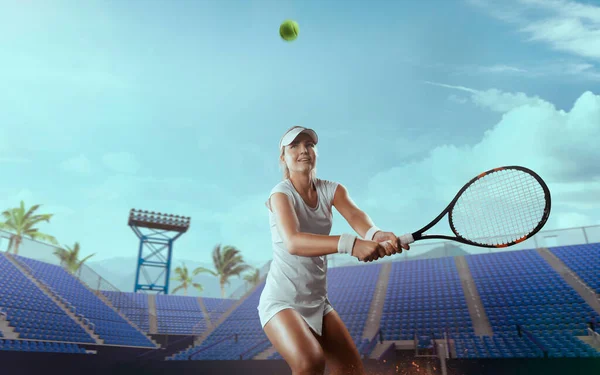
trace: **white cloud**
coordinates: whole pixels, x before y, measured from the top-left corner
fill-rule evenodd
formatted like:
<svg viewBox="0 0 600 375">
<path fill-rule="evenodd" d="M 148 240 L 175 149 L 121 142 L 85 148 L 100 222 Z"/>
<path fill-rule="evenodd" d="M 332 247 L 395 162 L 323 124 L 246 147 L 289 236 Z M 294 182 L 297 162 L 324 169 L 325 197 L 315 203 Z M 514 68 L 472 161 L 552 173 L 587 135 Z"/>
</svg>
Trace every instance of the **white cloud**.
<svg viewBox="0 0 600 375">
<path fill-rule="evenodd" d="M 460 104 L 464 104 L 468 102 L 468 99 L 464 97 L 461 97 L 453 94 L 449 96 L 448 99 L 449 100 L 456 103 Z"/>
<path fill-rule="evenodd" d="M 477 144 L 470 146 L 443 145 L 432 150 L 426 158 L 378 173 L 371 178 L 364 207 L 379 226 L 403 233 L 419 229 L 441 212 L 464 184 L 478 173 L 503 165 L 521 165 L 531 168 L 542 176 L 548 184 L 553 196 L 553 212 L 545 229 L 597 224 L 600 220 L 597 195 L 600 190 L 600 148 L 589 140 L 600 139 L 600 97 L 590 92 L 583 93 L 568 112 L 558 110 L 550 103 L 538 97 L 531 97 L 521 93 L 505 93 L 495 89 L 482 91 L 462 86 L 435 84 L 468 93 L 470 100 L 479 106 L 502 113 L 502 118 L 492 129 L 485 132 Z M 402 181 L 393 185 L 389 181 Z"/>
<path fill-rule="evenodd" d="M 85 155 L 81 154 L 77 156 L 64 161 L 60 164 L 61 168 L 68 171 L 77 173 L 82 174 L 87 174 L 91 173 L 91 164 L 89 159 Z"/>
<path fill-rule="evenodd" d="M 562 0 L 519 0 L 496 2 L 485 0 L 470 0 L 469 3 L 487 10 L 491 15 L 503 21 L 516 25 L 522 33 L 527 35 L 529 41 L 544 43 L 556 50 L 591 59 L 600 60 L 600 7 L 595 5 L 583 4 L 572 1 Z"/>
<path fill-rule="evenodd" d="M 108 153 L 103 156 L 102 160 L 105 166 L 114 171 L 118 173 L 134 174 L 140 169 L 140 165 L 135 156 L 128 152 L 119 152 L 115 153 Z"/>
<path fill-rule="evenodd" d="M 428 84 L 437 86 L 466 92 L 471 94 L 471 100 L 478 106 L 492 110 L 501 113 L 506 113 L 513 109 L 521 106 L 528 105 L 539 107 L 545 106 L 549 106 L 554 109 L 553 105 L 537 97 L 530 97 L 523 93 L 506 93 L 496 89 L 491 89 L 482 91 L 469 88 L 426 81 L 425 83 Z M 452 95 L 448 98 L 453 101 L 464 103 L 464 99 L 456 99 L 454 95 Z"/>
<path fill-rule="evenodd" d="M 479 67 L 480 71 L 484 73 L 527 73 L 527 70 L 522 69 L 517 67 L 499 64 L 497 65 L 487 66 L 483 66 Z"/>
<path fill-rule="evenodd" d="M 572 82 L 575 80 L 582 80 L 586 82 L 593 81 L 600 81 L 600 70 L 593 64 L 581 58 L 573 57 L 567 58 L 547 60 L 523 61 L 519 62 L 518 66 L 496 65 L 489 66 L 473 65 L 444 65 L 443 67 L 451 72 L 455 75 L 488 75 L 493 74 L 507 76 L 531 78 L 544 79 L 566 79 Z"/>
</svg>

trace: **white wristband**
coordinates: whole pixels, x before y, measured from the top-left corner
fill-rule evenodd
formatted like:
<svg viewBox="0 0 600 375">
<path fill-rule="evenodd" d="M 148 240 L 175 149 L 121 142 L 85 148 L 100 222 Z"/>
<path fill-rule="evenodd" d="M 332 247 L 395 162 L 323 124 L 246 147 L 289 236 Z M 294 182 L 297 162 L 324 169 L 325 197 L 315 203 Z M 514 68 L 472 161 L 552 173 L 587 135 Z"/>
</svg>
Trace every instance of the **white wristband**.
<svg viewBox="0 0 600 375">
<path fill-rule="evenodd" d="M 373 238 L 376 232 L 380 231 L 381 229 L 376 226 L 372 226 L 367 232 L 364 237 L 365 240 L 367 240 L 371 241 Z"/>
<path fill-rule="evenodd" d="M 338 242 L 338 253 L 344 254 L 348 254 L 352 255 L 352 252 L 356 237 L 355 235 L 345 233 L 340 236 L 340 238 Z"/>
</svg>

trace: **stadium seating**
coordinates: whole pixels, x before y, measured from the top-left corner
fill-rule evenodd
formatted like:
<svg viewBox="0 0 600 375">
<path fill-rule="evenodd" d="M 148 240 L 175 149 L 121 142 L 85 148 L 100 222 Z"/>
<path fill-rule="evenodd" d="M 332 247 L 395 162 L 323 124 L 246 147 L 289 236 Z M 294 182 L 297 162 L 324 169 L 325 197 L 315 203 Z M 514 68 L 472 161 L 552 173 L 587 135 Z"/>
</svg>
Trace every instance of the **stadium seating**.
<svg viewBox="0 0 600 375">
<path fill-rule="evenodd" d="M 591 319 L 600 317 L 535 250 L 524 250 L 465 256 L 487 315 L 495 334 L 506 333 L 515 334 L 518 325 L 529 331 L 537 341 L 546 343 L 550 355 L 556 357 L 587 356 L 591 347 L 574 336 L 586 336 L 586 328 Z M 527 356 L 532 356 L 529 351 Z"/>
<path fill-rule="evenodd" d="M 598 294 L 600 294 L 600 263 L 600 244 L 596 243 L 592 244 L 565 246 L 550 248 L 548 249 L 572 270 L 591 288 Z"/>
<path fill-rule="evenodd" d="M 112 305 L 127 317 L 131 322 L 135 324 L 144 332 L 149 332 L 149 316 L 148 295 L 144 293 L 121 292 L 111 291 L 102 291 L 102 294 L 110 301 Z"/>
<path fill-rule="evenodd" d="M 440 258 L 393 262 L 386 295 L 381 322 L 384 340 L 412 340 L 415 336 L 443 338 L 446 331 L 451 338 L 459 334 L 470 334 L 474 333 L 471 320 L 454 258 Z"/>
<path fill-rule="evenodd" d="M 177 353 L 168 360 L 203 360 L 207 359 L 216 360 L 236 360 L 243 354 L 245 358 L 251 358 L 257 354 L 265 350 L 271 346 L 266 337 L 262 329 L 258 316 L 257 308 L 260 295 L 264 287 L 263 283 L 224 320 L 204 341 L 200 346 L 195 346 L 184 351 Z"/>
<path fill-rule="evenodd" d="M 511 332 L 500 332 L 491 337 L 487 336 L 477 336 L 474 334 L 459 334 L 454 338 L 456 353 L 458 358 L 507 358 L 542 357 L 544 352 L 533 342 L 527 338 Z"/>
<path fill-rule="evenodd" d="M 431 337 L 441 338 L 446 331 L 453 340 L 458 358 L 541 357 L 545 349 L 550 357 L 600 357 L 599 352 L 576 336 L 587 336 L 586 329 L 590 321 L 600 322 L 600 317 L 535 250 L 522 250 L 473 255 L 465 257 L 494 333 L 491 337 L 475 335 L 454 258 L 442 258 L 392 262 L 390 278 L 386 291 L 380 327 L 385 340 L 412 340 L 416 334 L 421 348 L 429 347 Z M 84 349 L 72 343 L 94 343 L 93 338 L 0 252 L 0 311 L 5 312 L 9 323 L 19 335 L 19 340 L 8 340 L 0 333 L 0 350 L 38 351 L 76 353 L 85 353 Z M 74 306 L 77 314 L 81 314 L 94 324 L 94 330 L 107 344 L 155 347 L 148 338 L 133 327 L 67 271 L 60 267 L 18 256 L 17 260 L 31 269 L 35 278 L 42 281 Z M 245 299 L 209 336 L 202 344 L 176 354 L 168 360 L 222 360 L 250 359 L 272 346 L 261 328 L 256 308 L 264 283 Z M 330 301 L 348 328 L 353 339 L 361 351 L 370 341 L 362 338 L 382 264 L 368 264 L 359 266 L 331 268 L 328 275 L 328 289 Z M 193 335 L 206 328 L 205 318 L 196 297 L 156 295 L 157 320 L 159 333 Z M 600 244 L 551 248 L 553 253 L 598 292 L 600 270 Z M 103 295 L 121 312 L 146 333 L 149 329 L 148 295 L 141 293 L 102 291 Z M 213 323 L 237 301 L 232 299 L 202 298 Z M 530 334 L 518 335 L 517 324 Z M 269 358 L 280 359 L 279 353 L 275 352 Z"/>
<path fill-rule="evenodd" d="M 165 334 L 198 334 L 202 332 L 207 328 L 205 317 L 198 302 L 197 297 L 193 297 L 170 295 L 164 295 L 160 294 L 156 296 L 156 303 L 158 326 L 158 333 Z"/>
<path fill-rule="evenodd" d="M 86 354 L 86 350 L 72 343 L 52 342 L 22 340 L 4 340 L 0 339 L 0 350 L 5 351 L 14 351 L 37 352 L 69 353 L 73 353 Z"/>
<path fill-rule="evenodd" d="M 53 265 L 20 256 L 15 257 L 20 263 L 29 267 L 36 278 L 41 280 L 52 288 L 75 307 L 78 314 L 82 314 L 86 318 L 94 325 L 94 331 L 106 344 L 151 347 L 156 347 L 147 337 L 131 325 L 87 288 L 77 279 L 60 266 Z"/>
<path fill-rule="evenodd" d="M 51 299 L 6 258 L 4 254 L 0 253 L 0 300 L 0 305 L 6 313 L 9 324 L 14 327 L 20 338 L 25 339 L 30 339 L 64 341 L 84 343 L 95 343 L 94 339 L 76 322 L 72 319 Z"/>
</svg>

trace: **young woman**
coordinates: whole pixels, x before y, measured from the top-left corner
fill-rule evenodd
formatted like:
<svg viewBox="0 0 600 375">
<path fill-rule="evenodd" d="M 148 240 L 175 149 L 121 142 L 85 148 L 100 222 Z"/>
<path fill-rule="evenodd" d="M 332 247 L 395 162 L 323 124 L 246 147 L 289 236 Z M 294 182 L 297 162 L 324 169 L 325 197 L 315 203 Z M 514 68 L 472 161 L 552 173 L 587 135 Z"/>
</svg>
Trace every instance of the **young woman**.
<svg viewBox="0 0 600 375">
<path fill-rule="evenodd" d="M 316 165 L 318 136 L 314 130 L 296 126 L 289 129 L 280 140 L 280 162 L 284 171 L 284 180 L 274 187 L 266 203 L 269 213 L 273 250 L 273 258 L 258 308 L 261 324 L 269 340 L 290 366 L 294 375 L 323 374 L 326 363 L 331 374 L 364 374 L 361 358 L 349 332 L 327 298 L 326 279 L 328 254 L 343 253 L 356 257 L 361 261 L 371 261 L 403 251 L 398 246 L 398 237 L 393 233 L 379 230 L 367 215 L 357 207 L 342 184 L 316 178 Z M 332 224 L 332 205 L 345 218 L 350 225 L 363 239 L 351 234 L 329 236 Z M 403 245 L 403 249 L 409 249 L 408 245 Z"/>
</svg>

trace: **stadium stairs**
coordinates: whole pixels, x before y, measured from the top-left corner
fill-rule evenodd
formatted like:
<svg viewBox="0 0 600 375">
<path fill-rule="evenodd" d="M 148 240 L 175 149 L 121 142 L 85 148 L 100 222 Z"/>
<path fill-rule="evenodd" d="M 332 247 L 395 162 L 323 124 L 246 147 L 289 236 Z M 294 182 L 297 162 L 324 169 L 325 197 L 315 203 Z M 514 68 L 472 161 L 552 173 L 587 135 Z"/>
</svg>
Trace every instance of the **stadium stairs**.
<svg viewBox="0 0 600 375">
<path fill-rule="evenodd" d="M 179 354 L 183 353 L 187 353 L 195 347 L 200 347 L 211 334 L 240 306 L 259 288 L 263 286 L 266 276 L 265 276 L 260 279 L 258 283 L 249 290 L 235 302 L 214 321 L 210 318 L 206 321 L 210 322 L 205 330 L 199 334 L 192 344 L 179 352 Z M 175 355 L 168 355 L 163 359 L 169 360 L 173 359 Z"/>
<path fill-rule="evenodd" d="M 31 277 L 36 281 L 42 282 L 46 285 L 52 285 L 48 289 L 65 303 L 71 306 L 76 316 L 85 322 L 89 322 L 88 326 L 93 327 L 94 334 L 101 340 L 100 344 L 107 346 L 139 348 L 157 348 L 157 344 L 135 325 L 131 324 L 129 320 L 124 319 L 121 314 L 116 312 L 114 308 L 106 304 L 102 298 L 78 278 L 74 276 L 62 267 L 20 256 L 14 256 L 13 260 Z"/>
<path fill-rule="evenodd" d="M 267 360 L 272 356 L 276 354 L 277 352 L 275 347 L 272 346 L 258 354 L 253 358 L 251 359 L 258 360 Z"/>
<path fill-rule="evenodd" d="M 391 263 L 383 263 L 380 271 L 372 301 L 369 309 L 368 316 L 363 333 L 363 339 L 371 339 L 377 334 L 381 323 L 381 319 L 384 305 L 387 287 L 391 272 Z"/>
<path fill-rule="evenodd" d="M 493 336 L 493 331 L 482 303 L 481 298 L 475 285 L 470 269 L 464 256 L 458 256 L 454 258 L 456 263 L 457 269 L 460 276 L 461 283 L 466 300 L 469 312 L 473 325 L 475 335 L 480 336 Z"/>
<path fill-rule="evenodd" d="M 104 340 L 99 337 L 94 331 L 93 326 L 83 315 L 75 313 L 75 308 L 65 299 L 56 293 L 53 289 L 43 282 L 34 277 L 31 269 L 25 264 L 23 264 L 15 259 L 11 254 L 5 253 L 5 258 L 10 262 L 28 279 L 53 301 L 61 310 L 74 321 L 88 334 L 94 339 L 96 344 L 104 344 Z"/>
<path fill-rule="evenodd" d="M 568 249 L 575 246 L 561 247 L 551 250 L 547 248 L 541 248 L 536 250 L 550 265 L 556 272 L 560 274 L 563 278 L 584 300 L 589 306 L 593 308 L 596 313 L 600 314 L 600 299 L 598 294 L 594 288 L 586 283 L 578 274 L 575 270 L 571 269 L 565 262 L 575 258 L 577 256 L 569 257 L 567 255 L 565 261 L 555 254 L 555 252 L 560 254 L 562 250 L 578 250 L 576 249 Z M 588 328 L 588 336 L 577 336 L 578 339 L 594 348 L 600 353 L 600 343 L 599 334 Z M 598 278 L 598 272 L 595 277 Z M 596 268 L 594 271 L 598 271 Z M 593 280 L 597 282 L 597 279 Z"/>
<path fill-rule="evenodd" d="M 392 267 L 392 263 L 387 262 L 382 264 L 375 292 L 369 310 L 368 320 L 367 320 L 363 334 L 363 338 L 370 339 L 377 335 L 380 327 L 387 289 L 390 277 Z M 377 343 L 368 358 L 375 359 L 381 357 L 385 352 L 392 349 L 401 348 L 407 344 L 400 340 L 394 341 L 385 340 Z M 410 342 L 411 348 L 412 346 L 412 342 Z"/>
<path fill-rule="evenodd" d="M 588 322 L 594 319 L 600 320 L 600 316 L 582 297 L 540 253 L 538 249 L 527 249 L 465 256 L 467 261 L 484 307 L 494 332 L 494 336 L 458 335 L 455 339 L 456 351 L 459 358 L 540 358 L 544 357 L 567 358 L 599 357 L 600 353 L 579 338 L 585 336 Z"/>
<path fill-rule="evenodd" d="M 152 334 L 157 334 L 158 332 L 157 310 L 156 305 L 156 295 L 154 294 L 148 294 L 148 298 L 149 320 L 149 333 Z"/>
<path fill-rule="evenodd" d="M 541 248 L 536 250 L 550 265 L 556 272 L 560 274 L 571 287 L 600 315 L 600 302 L 598 294 L 557 256 L 547 248 Z"/>
<path fill-rule="evenodd" d="M 218 318 L 215 322 L 211 322 L 211 324 L 195 341 L 194 345 L 199 346 L 203 343 L 205 339 L 209 337 L 219 325 L 223 322 L 241 305 L 245 302 L 247 298 L 255 292 L 257 288 L 261 287 L 265 280 L 265 276 L 259 280 L 259 282 L 244 294 L 241 298 L 231 305 L 229 309 Z"/>
<path fill-rule="evenodd" d="M 6 318 L 5 312 L 0 307 L 0 338 L 9 339 L 17 339 L 18 337 L 18 333 L 14 331 L 16 330 L 11 326 Z"/>
<path fill-rule="evenodd" d="M 83 282 L 79 279 L 77 279 L 89 291 L 94 294 L 110 308 L 134 328 L 141 334 L 147 337 L 156 347 L 160 347 L 160 345 L 142 330 L 138 325 L 134 323 L 123 313 L 113 305 L 110 301 L 103 293 L 92 290 L 87 284 Z"/>
<path fill-rule="evenodd" d="M 210 319 L 210 315 L 206 307 L 202 298 L 203 297 L 198 297 L 197 300 L 198 305 L 199 305 L 201 310 L 203 313 L 207 327 L 210 327 L 212 324 Z"/>
</svg>

